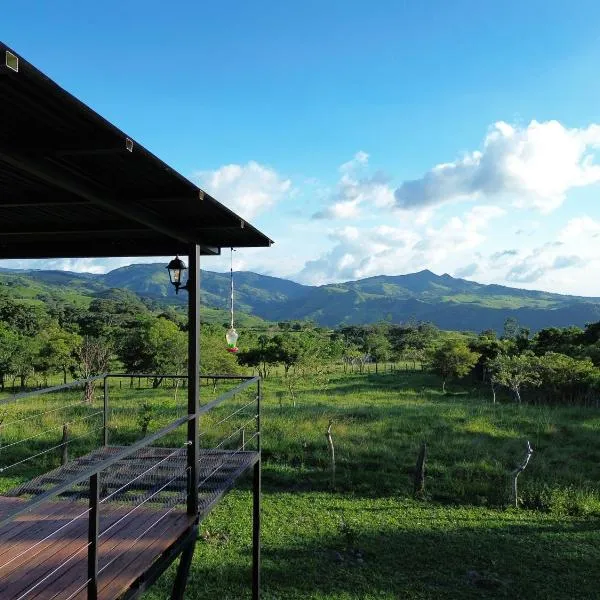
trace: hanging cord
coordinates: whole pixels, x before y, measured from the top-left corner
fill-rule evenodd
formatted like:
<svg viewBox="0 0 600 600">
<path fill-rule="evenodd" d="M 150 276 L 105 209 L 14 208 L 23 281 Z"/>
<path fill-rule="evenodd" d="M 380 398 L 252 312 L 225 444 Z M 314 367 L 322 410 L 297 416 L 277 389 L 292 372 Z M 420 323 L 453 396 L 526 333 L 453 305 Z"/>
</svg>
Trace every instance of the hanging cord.
<svg viewBox="0 0 600 600">
<path fill-rule="evenodd" d="M 231 329 L 234 329 L 234 290 L 233 267 L 233 255 L 234 249 L 230 247 L 230 272 L 231 294 L 231 300 L 230 304 L 231 312 Z"/>
</svg>

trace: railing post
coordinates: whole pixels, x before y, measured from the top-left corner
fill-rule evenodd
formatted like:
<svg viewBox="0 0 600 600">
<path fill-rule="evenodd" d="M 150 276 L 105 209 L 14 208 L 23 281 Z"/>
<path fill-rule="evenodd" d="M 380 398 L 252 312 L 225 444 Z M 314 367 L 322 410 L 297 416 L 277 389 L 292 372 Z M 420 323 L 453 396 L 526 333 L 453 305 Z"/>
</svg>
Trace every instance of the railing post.
<svg viewBox="0 0 600 600">
<path fill-rule="evenodd" d="M 260 455 L 262 445 L 261 442 L 261 411 L 262 389 L 262 380 L 259 378 L 257 382 L 257 444 L 257 450 Z"/>
<path fill-rule="evenodd" d="M 260 523 L 261 501 L 261 461 L 260 456 L 254 466 L 253 487 L 253 553 L 252 576 L 252 600 L 259 600 L 260 596 L 261 546 L 260 548 Z"/>
<path fill-rule="evenodd" d="M 192 417 L 188 420 L 187 443 L 187 464 L 189 476 L 187 503 L 187 514 L 195 517 L 199 511 L 198 495 L 199 473 L 198 467 L 199 455 L 199 386 L 200 320 L 199 308 L 200 290 L 200 245 L 191 243 L 189 253 L 188 288 L 188 416 Z"/>
<path fill-rule="evenodd" d="M 108 376 L 105 376 L 104 379 L 103 402 L 103 444 L 105 447 L 108 446 L 108 409 L 109 395 Z"/>
<path fill-rule="evenodd" d="M 261 501 L 261 433 L 260 429 L 261 397 L 262 391 L 260 377 L 257 382 L 257 445 L 258 459 L 254 466 L 253 483 L 253 553 L 252 576 L 252 600 L 260 600 L 260 582 L 261 560 L 260 525 Z"/>
<path fill-rule="evenodd" d="M 98 473 L 90 476 L 89 485 L 89 503 L 88 526 L 88 596 L 88 600 L 97 600 L 98 596 L 98 544 L 99 522 L 99 496 Z"/>
<path fill-rule="evenodd" d="M 68 462 L 68 442 L 69 444 L 68 435 L 69 432 L 67 423 L 63 424 L 63 429 L 61 445 L 61 465 L 65 466 Z"/>
</svg>

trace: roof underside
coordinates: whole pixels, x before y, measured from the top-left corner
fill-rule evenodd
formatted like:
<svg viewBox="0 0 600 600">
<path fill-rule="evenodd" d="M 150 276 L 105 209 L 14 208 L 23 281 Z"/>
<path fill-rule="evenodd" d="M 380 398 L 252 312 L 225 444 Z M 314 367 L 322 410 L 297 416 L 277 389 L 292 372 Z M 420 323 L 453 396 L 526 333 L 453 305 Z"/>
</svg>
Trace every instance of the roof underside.
<svg viewBox="0 0 600 600">
<path fill-rule="evenodd" d="M 69 94 L 0 42 L 0 258 L 32 258 L 134 256 L 161 256 L 186 253 L 191 243 L 201 244 L 202 254 L 218 254 L 222 247 L 270 247 L 271 240 L 168 166 L 82 103 Z"/>
</svg>

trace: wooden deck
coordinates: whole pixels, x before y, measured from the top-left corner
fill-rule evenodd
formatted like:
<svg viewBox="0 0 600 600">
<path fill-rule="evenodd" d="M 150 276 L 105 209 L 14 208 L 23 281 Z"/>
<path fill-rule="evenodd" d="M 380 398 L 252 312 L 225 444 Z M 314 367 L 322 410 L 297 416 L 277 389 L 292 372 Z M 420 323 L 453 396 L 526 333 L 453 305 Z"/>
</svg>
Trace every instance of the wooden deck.
<svg viewBox="0 0 600 600">
<path fill-rule="evenodd" d="M 195 529 L 197 520 L 187 515 L 184 498 L 177 490 L 185 489 L 185 451 L 148 447 L 131 457 L 115 463 L 101 478 L 103 504 L 100 509 L 100 521 L 98 599 L 115 600 L 140 588 L 158 559 L 166 554 Z M 0 529 L 0 600 L 84 600 L 87 596 L 88 503 L 85 486 L 81 486 L 16 517 Z M 204 517 L 238 478 L 258 460 L 258 452 L 209 450 L 202 453 L 199 460 L 200 480 L 200 520 Z M 74 461 L 65 466 L 38 477 L 0 498 L 0 519 L 21 509 L 29 498 L 49 489 L 119 450 L 108 447 Z M 161 469 L 152 469 L 152 478 L 142 476 L 150 467 L 159 463 Z M 126 484 L 128 490 L 117 493 Z"/>
</svg>

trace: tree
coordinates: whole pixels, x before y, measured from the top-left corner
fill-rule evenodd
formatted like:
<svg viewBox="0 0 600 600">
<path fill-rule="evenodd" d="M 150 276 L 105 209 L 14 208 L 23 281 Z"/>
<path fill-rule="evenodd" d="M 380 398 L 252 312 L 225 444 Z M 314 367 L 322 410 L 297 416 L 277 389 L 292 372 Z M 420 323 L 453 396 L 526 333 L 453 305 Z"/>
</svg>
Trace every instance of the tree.
<svg viewBox="0 0 600 600">
<path fill-rule="evenodd" d="M 391 344 L 383 328 L 381 327 L 374 327 L 366 334 L 364 352 L 369 355 L 375 363 L 376 373 L 378 372 L 378 363 L 389 359 L 392 349 Z"/>
<path fill-rule="evenodd" d="M 507 348 L 507 342 L 498 338 L 495 331 L 491 330 L 483 331 L 474 341 L 473 339 L 469 344 L 470 349 L 480 355 L 475 368 L 476 375 L 484 382 L 490 380 L 488 364 Z M 494 386 L 494 382 L 490 381 L 491 385 Z"/>
<path fill-rule="evenodd" d="M 235 374 L 240 372 L 240 367 L 236 355 L 226 351 L 225 328 L 214 325 L 204 325 L 201 329 L 200 369 L 202 374 Z M 239 344 L 245 344 L 247 340 L 247 335 L 241 335 Z"/>
<path fill-rule="evenodd" d="M 284 375 L 287 376 L 291 367 L 297 364 L 300 359 L 302 352 L 302 345 L 301 341 L 302 333 L 297 334 L 286 333 L 282 335 L 277 335 L 273 337 L 273 343 L 277 345 L 278 362 L 284 365 Z"/>
<path fill-rule="evenodd" d="M 332 346 L 323 336 L 315 332 L 307 331 L 298 334 L 296 341 L 297 356 L 292 369 L 288 370 L 285 379 L 286 386 L 291 397 L 295 405 L 296 394 L 301 382 L 305 381 L 309 379 L 313 385 L 322 388 L 328 383 L 328 368 L 331 358 Z"/>
<path fill-rule="evenodd" d="M 467 345 L 463 342 L 458 340 L 452 340 L 445 343 L 433 352 L 431 360 L 431 366 L 434 372 L 438 374 L 442 379 L 442 389 L 445 394 L 447 380 L 452 377 L 462 378 L 471 371 L 477 362 L 479 355 L 469 349 Z"/>
<path fill-rule="evenodd" d="M 39 343 L 36 338 L 26 336 L 18 335 L 12 359 L 12 364 L 13 386 L 15 377 L 20 380 L 20 387 L 24 388 L 28 378 L 34 374 L 36 360 L 39 350 Z"/>
<path fill-rule="evenodd" d="M 489 362 L 489 367 L 491 374 L 492 381 L 509 389 L 513 394 L 516 400 L 521 404 L 521 390 L 524 385 L 538 386 L 541 382 L 539 364 L 535 356 L 528 354 L 510 356 L 505 354 L 501 354 Z"/>
<path fill-rule="evenodd" d="M 364 363 L 364 358 L 365 354 L 360 348 L 360 347 L 354 344 L 346 343 L 343 349 L 342 358 L 344 365 L 344 372 L 347 372 L 347 366 L 351 364 L 353 373 L 354 369 L 354 365 L 359 364 L 362 372 L 362 366 Z"/>
<path fill-rule="evenodd" d="M 256 346 L 238 353 L 238 359 L 240 364 L 257 369 L 259 374 L 263 379 L 267 379 L 272 366 L 278 363 L 279 359 L 279 350 L 277 344 L 268 335 L 260 335 Z"/>
<path fill-rule="evenodd" d="M 548 352 L 558 353 L 576 357 L 582 356 L 583 350 L 583 346 L 585 338 L 583 330 L 578 327 L 572 327 L 562 328 L 552 327 L 540 330 L 534 337 L 532 346 L 534 351 L 537 355 L 542 356 Z"/>
<path fill-rule="evenodd" d="M 80 376 L 84 379 L 88 379 L 94 376 L 99 375 L 107 371 L 111 355 L 112 349 L 108 340 L 86 336 L 82 340 L 76 351 L 77 364 Z M 92 381 L 85 384 L 84 397 L 85 401 L 91 403 L 93 396 L 93 392 L 94 386 Z"/>
<path fill-rule="evenodd" d="M 403 352 L 400 356 L 400 358 L 408 362 L 412 362 L 413 366 L 413 370 L 416 371 L 416 366 L 417 362 L 422 364 L 426 358 L 426 351 L 423 349 L 408 346 Z"/>
<path fill-rule="evenodd" d="M 14 359 L 17 351 L 19 337 L 17 333 L 5 324 L 0 321 L 0 389 L 4 392 L 6 378 L 12 374 L 14 369 L 15 363 Z"/>
<path fill-rule="evenodd" d="M 38 339 L 40 345 L 36 363 L 41 371 L 47 374 L 60 372 L 63 376 L 63 382 L 67 384 L 67 375 L 76 365 L 76 352 L 82 341 L 79 335 L 62 329 L 57 323 L 53 323 L 41 332 Z"/>
<path fill-rule="evenodd" d="M 572 403 L 591 400 L 595 396 L 600 380 L 600 372 L 589 358 L 578 359 L 559 353 L 549 352 L 538 359 L 540 382 L 540 392 L 546 401 L 559 401 L 563 403 Z"/>
<path fill-rule="evenodd" d="M 182 375 L 187 369 L 187 334 L 180 329 L 176 323 L 168 319 L 160 317 L 158 318 L 142 318 L 135 327 L 130 329 L 119 351 L 119 355 L 127 370 L 132 373 L 142 373 Z M 163 379 L 156 377 L 153 386 L 158 387 Z"/>
<path fill-rule="evenodd" d="M 516 339 L 519 331 L 519 325 L 517 319 L 514 317 L 509 317 L 504 321 L 503 335 L 503 339 L 512 340 Z"/>
</svg>

